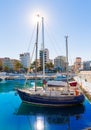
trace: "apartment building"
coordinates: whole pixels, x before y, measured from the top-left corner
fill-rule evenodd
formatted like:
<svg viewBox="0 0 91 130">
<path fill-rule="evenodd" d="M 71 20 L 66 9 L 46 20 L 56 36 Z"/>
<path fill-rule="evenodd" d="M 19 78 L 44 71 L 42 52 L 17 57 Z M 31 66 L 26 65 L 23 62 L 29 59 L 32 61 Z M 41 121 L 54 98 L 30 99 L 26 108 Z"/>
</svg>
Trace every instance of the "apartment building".
<svg viewBox="0 0 91 130">
<path fill-rule="evenodd" d="M 20 63 L 24 66 L 22 67 L 29 68 L 30 64 L 30 53 L 27 52 L 25 53 L 20 54 Z"/>
</svg>

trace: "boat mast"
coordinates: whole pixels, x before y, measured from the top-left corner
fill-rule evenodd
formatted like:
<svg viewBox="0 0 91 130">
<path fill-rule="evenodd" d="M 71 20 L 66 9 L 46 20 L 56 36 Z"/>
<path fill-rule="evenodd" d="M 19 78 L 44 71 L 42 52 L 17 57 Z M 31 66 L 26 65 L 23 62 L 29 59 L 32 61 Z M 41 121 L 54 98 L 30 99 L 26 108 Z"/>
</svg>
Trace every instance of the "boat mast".
<svg viewBox="0 0 91 130">
<path fill-rule="evenodd" d="M 39 28 L 39 21 L 37 21 L 37 26 L 36 39 L 36 44 L 35 42 L 36 48 L 35 61 L 35 92 L 37 90 L 36 86 L 38 85 L 36 85 L 37 79 L 37 64 L 38 60 L 37 62 L 38 56 L 38 40 Z M 39 15 L 36 16 L 39 18 Z"/>
<path fill-rule="evenodd" d="M 45 49 L 44 44 L 44 17 L 42 17 L 42 45 L 43 49 L 42 47 L 43 51 L 43 80 L 45 77 L 45 52 L 44 47 Z"/>
<path fill-rule="evenodd" d="M 66 42 L 66 67 L 67 79 L 67 84 L 68 82 L 68 36 L 65 36 Z"/>
</svg>

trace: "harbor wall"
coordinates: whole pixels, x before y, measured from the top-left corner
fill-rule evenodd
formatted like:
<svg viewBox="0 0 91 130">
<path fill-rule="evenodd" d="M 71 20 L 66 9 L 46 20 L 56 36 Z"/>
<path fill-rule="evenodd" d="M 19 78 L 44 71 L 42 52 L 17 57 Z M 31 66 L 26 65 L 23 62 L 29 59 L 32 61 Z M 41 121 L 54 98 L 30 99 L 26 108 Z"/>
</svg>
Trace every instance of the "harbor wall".
<svg viewBox="0 0 91 130">
<path fill-rule="evenodd" d="M 74 78 L 78 83 L 80 86 L 80 87 L 82 90 L 84 94 L 88 99 L 91 103 L 91 71 L 84 71 L 80 73 L 76 76 Z"/>
<path fill-rule="evenodd" d="M 91 82 L 91 71 L 80 71 L 80 73 L 78 75 L 80 78 L 88 82 Z"/>
</svg>

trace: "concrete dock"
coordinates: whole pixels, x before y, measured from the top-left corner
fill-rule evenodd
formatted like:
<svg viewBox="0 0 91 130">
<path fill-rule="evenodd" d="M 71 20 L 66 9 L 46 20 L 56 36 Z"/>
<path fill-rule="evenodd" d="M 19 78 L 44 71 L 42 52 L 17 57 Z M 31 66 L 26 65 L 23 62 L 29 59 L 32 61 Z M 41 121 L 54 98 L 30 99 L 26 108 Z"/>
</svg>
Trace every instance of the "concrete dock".
<svg viewBox="0 0 91 130">
<path fill-rule="evenodd" d="M 91 102 L 91 71 L 83 71 L 76 76 L 73 78 L 76 80 L 80 86 L 80 87 L 84 93 L 86 97 L 87 97 L 90 102 Z"/>
</svg>

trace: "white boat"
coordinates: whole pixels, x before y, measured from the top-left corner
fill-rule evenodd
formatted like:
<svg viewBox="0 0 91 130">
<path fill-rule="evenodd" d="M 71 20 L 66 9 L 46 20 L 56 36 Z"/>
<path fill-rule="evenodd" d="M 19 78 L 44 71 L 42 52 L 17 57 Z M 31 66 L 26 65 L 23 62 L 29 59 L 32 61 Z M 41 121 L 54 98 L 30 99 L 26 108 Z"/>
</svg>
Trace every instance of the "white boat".
<svg viewBox="0 0 91 130">
<path fill-rule="evenodd" d="M 63 87 L 67 86 L 67 75 L 61 74 L 62 73 L 57 73 L 55 78 L 53 79 L 55 80 L 48 80 L 47 83 L 48 86 L 65 86 Z M 68 80 L 72 78 L 68 77 Z"/>
<path fill-rule="evenodd" d="M 0 83 L 6 83 L 6 76 L 7 78 L 6 72 L 0 72 Z"/>
<path fill-rule="evenodd" d="M 6 82 L 5 78 L 0 77 L 0 83 L 6 83 Z"/>
<path fill-rule="evenodd" d="M 28 90 L 30 89 L 24 88 L 22 89 L 16 88 L 16 90 L 18 93 L 22 101 L 25 102 L 32 104 L 44 106 L 56 107 L 69 106 L 78 105 L 83 103 L 85 98 L 82 92 L 77 89 L 76 91 L 70 89 L 69 86 L 68 82 L 68 78 L 67 77 L 67 82 L 66 84 L 62 82 L 60 82 L 64 85 L 67 85 L 64 87 L 62 87 L 61 84 L 55 87 L 56 86 L 48 86 L 46 83 L 43 88 L 44 89 L 37 89 L 36 80 L 37 82 L 37 63 L 36 66 L 36 71 L 35 69 L 36 74 L 35 85 L 35 89 L 31 90 L 33 89 Z M 37 62 L 37 57 L 38 41 L 38 36 L 39 22 L 37 22 L 37 27 L 36 44 L 36 60 Z M 68 38 L 66 35 L 66 49 L 67 63 L 68 65 L 68 47 L 67 38 Z M 44 29 L 44 18 L 42 18 L 42 26 Z M 43 32 L 44 34 L 44 31 Z"/>
<path fill-rule="evenodd" d="M 67 82 L 64 82 L 60 80 L 61 81 L 53 80 L 49 80 L 47 83 L 48 86 L 55 86 L 56 87 L 57 86 L 62 87 L 66 87 L 67 86 Z"/>
<path fill-rule="evenodd" d="M 63 81 L 67 81 L 67 75 L 66 74 L 58 73 L 57 72 L 55 79 L 57 81 L 61 81 L 59 80 Z"/>
</svg>

